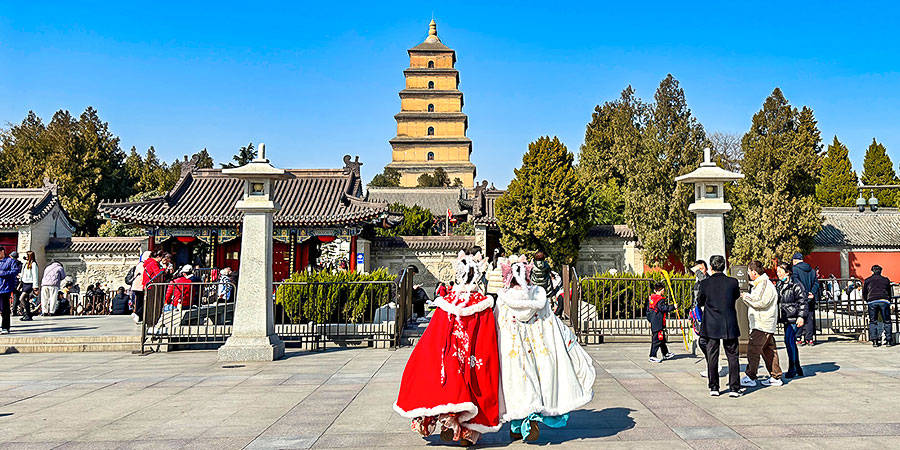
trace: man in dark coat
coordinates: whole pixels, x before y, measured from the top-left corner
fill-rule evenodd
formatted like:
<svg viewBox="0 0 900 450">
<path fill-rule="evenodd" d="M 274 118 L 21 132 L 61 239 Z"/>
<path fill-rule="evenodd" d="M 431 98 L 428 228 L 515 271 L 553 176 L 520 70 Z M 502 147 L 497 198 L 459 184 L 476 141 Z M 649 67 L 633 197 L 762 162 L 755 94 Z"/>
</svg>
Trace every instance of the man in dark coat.
<svg viewBox="0 0 900 450">
<path fill-rule="evenodd" d="M 724 275 L 726 264 L 725 257 L 715 254 L 710 260 L 711 276 L 700 283 L 697 300 L 698 304 L 703 310 L 703 319 L 700 326 L 700 337 L 699 344 L 704 351 L 707 362 L 708 384 L 711 396 L 719 396 L 719 383 L 718 368 L 720 341 L 724 347 L 729 369 L 728 377 L 731 397 L 741 397 L 740 376 L 740 368 L 738 356 L 738 340 L 740 333 L 735 304 L 741 294 L 737 279 Z"/>
<path fill-rule="evenodd" d="M 802 253 L 797 252 L 792 257 L 792 276 L 793 280 L 801 285 L 807 291 L 807 312 L 804 318 L 804 325 L 798 332 L 798 336 L 801 345 L 814 345 L 815 331 L 815 320 L 814 316 L 815 308 L 815 304 L 820 298 L 820 288 L 816 271 L 808 263 L 804 262 Z"/>
<path fill-rule="evenodd" d="M 894 345 L 893 338 L 890 305 L 890 301 L 892 292 L 891 281 L 882 275 L 882 266 L 875 265 L 871 267 L 872 275 L 864 281 L 862 293 L 864 302 L 867 302 L 869 318 L 869 337 L 874 347 L 878 347 L 882 345 L 882 338 L 878 331 L 878 316 L 881 315 L 881 323 L 885 336 L 886 346 L 890 347 Z"/>
</svg>

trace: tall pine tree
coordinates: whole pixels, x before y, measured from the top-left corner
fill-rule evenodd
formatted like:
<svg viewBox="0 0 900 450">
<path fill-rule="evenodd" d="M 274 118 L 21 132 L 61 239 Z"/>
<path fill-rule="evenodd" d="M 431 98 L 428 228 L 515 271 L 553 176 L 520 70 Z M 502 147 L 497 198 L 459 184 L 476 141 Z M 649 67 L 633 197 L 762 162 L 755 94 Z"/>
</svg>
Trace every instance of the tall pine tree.
<svg viewBox="0 0 900 450">
<path fill-rule="evenodd" d="M 816 185 L 820 163 L 820 136 L 812 110 L 806 107 L 799 110 L 791 106 L 777 87 L 765 101 L 761 110 L 753 116 L 751 128 L 742 138 L 744 157 L 742 167 L 745 178 L 736 186 L 731 231 L 734 237 L 732 256 L 736 262 L 787 260 L 796 251 L 807 253 L 812 250 L 814 237 L 821 228 L 821 208 L 816 202 Z"/>
<path fill-rule="evenodd" d="M 221 167 L 226 169 L 239 167 L 247 164 L 251 162 L 257 157 L 257 153 L 251 141 L 247 146 L 241 147 L 236 155 L 233 156 L 234 163 L 222 163 Z"/>
<path fill-rule="evenodd" d="M 542 137 L 530 144 L 523 158 L 522 166 L 515 170 L 515 177 L 510 183 L 506 192 L 496 201 L 497 220 L 502 233 L 501 242 L 508 253 L 542 251 L 549 256 L 554 264 L 569 264 L 577 259 L 580 243 L 588 227 L 588 220 L 583 186 L 579 181 L 573 166 L 574 157 L 557 137 Z"/>
<path fill-rule="evenodd" d="M 852 164 L 848 155 L 848 148 L 839 141 L 837 136 L 834 136 L 833 143 L 828 146 L 826 154 L 822 161 L 822 166 L 819 181 L 816 187 L 816 199 L 820 206 L 829 207 L 854 207 L 857 196 L 857 186 L 858 178 L 856 172 L 852 168 Z"/>
<path fill-rule="evenodd" d="M 866 185 L 893 185 L 900 184 L 892 162 L 886 151 L 885 147 L 873 138 L 872 142 L 865 153 L 862 177 L 862 183 Z M 892 207 L 898 205 L 898 195 L 896 190 L 880 190 L 874 192 L 880 206 L 885 207 Z"/>
</svg>

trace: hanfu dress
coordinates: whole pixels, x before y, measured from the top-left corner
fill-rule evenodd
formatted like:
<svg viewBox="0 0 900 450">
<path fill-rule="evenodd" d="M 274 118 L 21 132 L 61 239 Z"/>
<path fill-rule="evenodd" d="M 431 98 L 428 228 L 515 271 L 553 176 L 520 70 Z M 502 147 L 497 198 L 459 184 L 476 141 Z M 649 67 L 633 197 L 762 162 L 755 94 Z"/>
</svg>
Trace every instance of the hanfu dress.
<svg viewBox="0 0 900 450">
<path fill-rule="evenodd" d="M 493 311 L 494 300 L 477 291 L 474 285 L 455 286 L 447 296 L 435 298 L 434 303 L 438 308 L 411 355 L 404 370 L 398 397 L 393 409 L 402 416 L 412 419 L 412 428 L 427 437 L 439 423 L 443 431 L 442 437 L 449 437 L 448 430 L 452 430 L 453 440 L 467 439 L 473 444 L 482 433 L 499 430 L 499 362 L 496 324 Z"/>
<path fill-rule="evenodd" d="M 570 412 L 590 402 L 593 394 L 592 388 L 596 375 L 591 358 L 578 343 L 575 334 L 552 312 L 543 288 L 535 286 L 502 289 L 498 294 L 496 314 L 500 342 L 501 378 L 501 421 L 511 423 L 511 433 L 527 436 L 533 422 L 539 422 L 554 428 L 565 426 Z"/>
</svg>

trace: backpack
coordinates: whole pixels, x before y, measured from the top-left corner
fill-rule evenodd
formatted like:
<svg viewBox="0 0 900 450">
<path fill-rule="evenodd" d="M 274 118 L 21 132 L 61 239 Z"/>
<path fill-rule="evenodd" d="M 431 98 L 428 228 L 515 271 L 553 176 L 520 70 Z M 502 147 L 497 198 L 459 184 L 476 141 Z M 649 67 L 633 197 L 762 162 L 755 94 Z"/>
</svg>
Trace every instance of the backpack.
<svg viewBox="0 0 900 450">
<path fill-rule="evenodd" d="M 132 266 L 132 267 L 126 275 L 124 280 L 126 285 L 131 286 L 136 276 L 135 277 L 136 266 Z"/>
</svg>

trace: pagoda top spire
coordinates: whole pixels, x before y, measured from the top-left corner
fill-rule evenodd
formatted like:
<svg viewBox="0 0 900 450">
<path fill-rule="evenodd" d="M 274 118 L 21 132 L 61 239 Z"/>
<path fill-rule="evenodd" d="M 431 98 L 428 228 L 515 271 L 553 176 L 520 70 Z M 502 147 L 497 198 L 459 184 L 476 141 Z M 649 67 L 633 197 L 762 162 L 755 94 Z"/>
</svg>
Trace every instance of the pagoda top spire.
<svg viewBox="0 0 900 450">
<path fill-rule="evenodd" d="M 428 43 L 437 43 L 441 42 L 437 35 L 437 27 L 436 23 L 434 19 L 432 19 L 429 25 L 429 34 L 425 41 L 423 42 Z"/>
</svg>

